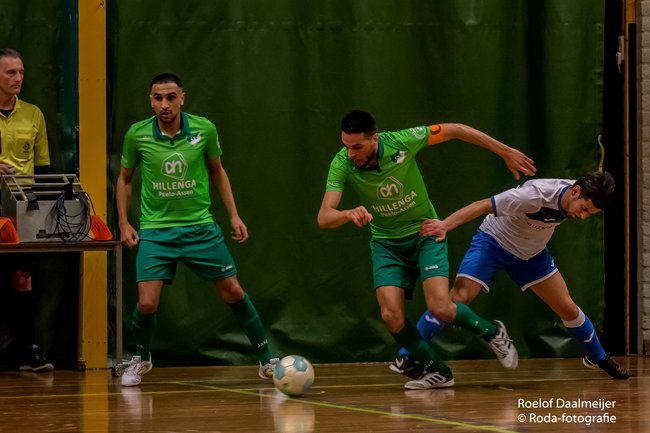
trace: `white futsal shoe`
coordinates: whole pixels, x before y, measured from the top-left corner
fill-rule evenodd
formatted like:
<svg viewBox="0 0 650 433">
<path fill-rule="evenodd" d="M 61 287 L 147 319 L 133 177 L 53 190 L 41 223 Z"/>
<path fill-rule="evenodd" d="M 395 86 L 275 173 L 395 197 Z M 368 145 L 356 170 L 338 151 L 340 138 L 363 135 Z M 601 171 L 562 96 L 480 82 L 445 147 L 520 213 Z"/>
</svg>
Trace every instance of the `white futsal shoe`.
<svg viewBox="0 0 650 433">
<path fill-rule="evenodd" d="M 136 386 L 140 384 L 143 375 L 149 372 L 152 368 L 152 360 L 150 355 L 150 361 L 142 361 L 140 356 L 133 356 L 127 368 L 123 372 L 121 376 L 121 382 L 122 386 Z"/>
<path fill-rule="evenodd" d="M 260 378 L 264 379 L 268 379 L 273 378 L 274 373 L 275 369 L 275 365 L 279 362 L 279 358 L 271 358 L 269 362 L 263 365 L 262 366 L 261 361 L 258 372 Z"/>
<path fill-rule="evenodd" d="M 488 342 L 503 367 L 507 369 L 516 369 L 518 364 L 518 352 L 507 332 L 505 325 L 500 320 L 494 320 L 494 321 L 498 328 L 497 332 Z"/>
<path fill-rule="evenodd" d="M 415 390 L 422 390 L 440 388 L 447 388 L 453 386 L 455 382 L 451 371 L 449 368 L 446 373 L 438 371 L 432 372 L 426 372 L 421 378 L 407 382 L 404 386 L 406 389 Z"/>
</svg>

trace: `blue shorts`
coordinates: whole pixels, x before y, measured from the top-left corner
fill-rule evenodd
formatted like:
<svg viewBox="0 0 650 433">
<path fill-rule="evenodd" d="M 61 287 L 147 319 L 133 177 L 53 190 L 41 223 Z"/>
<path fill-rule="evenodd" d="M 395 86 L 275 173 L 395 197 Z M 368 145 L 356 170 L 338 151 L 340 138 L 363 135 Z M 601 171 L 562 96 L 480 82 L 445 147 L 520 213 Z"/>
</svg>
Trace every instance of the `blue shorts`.
<svg viewBox="0 0 650 433">
<path fill-rule="evenodd" d="M 405 299 L 412 299 L 412 294 L 418 276 L 422 281 L 434 276 L 440 276 L 449 277 L 449 267 L 447 255 L 447 241 L 436 242 L 434 237 L 429 236 L 423 237 L 416 233 L 409 236 L 394 239 L 372 238 L 370 242 L 373 271 L 373 279 L 375 289 L 382 286 L 396 286 L 405 289 Z"/>
<path fill-rule="evenodd" d="M 458 270 L 457 277 L 466 277 L 481 284 L 486 292 L 489 292 L 489 287 L 493 281 L 495 274 L 504 269 L 512 280 L 524 290 L 531 286 L 548 278 L 556 272 L 557 268 L 553 259 L 546 248 L 533 257 L 527 260 L 522 259 L 505 250 L 492 236 L 480 230 L 477 230 Z"/>
<path fill-rule="evenodd" d="M 237 274 L 234 261 L 225 243 L 221 229 L 215 222 L 189 226 L 155 229 L 141 229 L 139 233 L 140 239 L 136 262 L 137 281 L 157 281 L 161 280 L 168 284 L 173 280 L 178 262 L 183 262 L 198 276 L 202 279 L 210 282 L 230 277 Z"/>
</svg>

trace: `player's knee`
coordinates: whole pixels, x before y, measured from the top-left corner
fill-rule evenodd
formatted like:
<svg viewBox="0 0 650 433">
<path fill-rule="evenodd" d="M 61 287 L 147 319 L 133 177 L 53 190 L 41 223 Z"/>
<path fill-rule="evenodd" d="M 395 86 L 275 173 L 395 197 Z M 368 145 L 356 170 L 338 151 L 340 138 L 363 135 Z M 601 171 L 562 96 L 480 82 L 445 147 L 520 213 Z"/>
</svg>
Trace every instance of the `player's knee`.
<svg viewBox="0 0 650 433">
<path fill-rule="evenodd" d="M 475 282 L 463 277 L 456 278 L 456 280 L 452 288 L 449 293 L 450 298 L 454 302 L 458 302 L 463 304 L 468 305 L 473 301 L 480 292 L 483 286 L 479 283 Z"/>
<path fill-rule="evenodd" d="M 404 326 L 404 318 L 403 314 L 396 312 L 388 310 L 382 310 L 381 316 L 389 332 L 396 333 L 400 331 Z"/>
<path fill-rule="evenodd" d="M 454 288 L 450 291 L 449 295 L 452 301 L 454 302 L 458 302 L 464 304 L 468 304 L 469 302 L 469 296 L 467 292 L 463 290 L 458 290 Z"/>
<path fill-rule="evenodd" d="M 245 293 L 243 289 L 239 283 L 235 281 L 229 281 L 228 283 L 224 284 L 218 286 L 219 293 L 225 302 L 231 304 L 238 302 L 244 299 Z"/>
<path fill-rule="evenodd" d="M 143 314 L 152 314 L 156 312 L 157 310 L 157 303 L 154 302 L 150 300 L 144 300 L 142 299 L 138 301 L 138 305 L 137 307 L 139 312 Z"/>
</svg>

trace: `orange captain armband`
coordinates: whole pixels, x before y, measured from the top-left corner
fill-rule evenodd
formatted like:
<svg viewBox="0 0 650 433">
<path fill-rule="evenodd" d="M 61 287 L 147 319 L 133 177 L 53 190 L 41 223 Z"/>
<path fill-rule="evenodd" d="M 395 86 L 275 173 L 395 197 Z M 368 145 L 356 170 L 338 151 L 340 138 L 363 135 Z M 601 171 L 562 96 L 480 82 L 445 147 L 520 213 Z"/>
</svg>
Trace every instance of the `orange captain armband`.
<svg viewBox="0 0 650 433">
<path fill-rule="evenodd" d="M 444 136 L 444 131 L 442 125 L 438 124 L 430 125 L 429 127 L 428 144 L 431 145 L 437 144 L 445 141 Z"/>
</svg>

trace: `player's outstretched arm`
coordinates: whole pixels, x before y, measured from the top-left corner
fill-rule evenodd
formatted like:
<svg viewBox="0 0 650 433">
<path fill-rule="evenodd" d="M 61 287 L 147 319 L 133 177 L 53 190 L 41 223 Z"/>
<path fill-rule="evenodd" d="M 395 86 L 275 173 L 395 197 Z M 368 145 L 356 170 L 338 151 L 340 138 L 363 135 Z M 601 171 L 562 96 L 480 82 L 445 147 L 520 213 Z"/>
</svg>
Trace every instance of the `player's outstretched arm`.
<svg viewBox="0 0 650 433">
<path fill-rule="evenodd" d="M 442 221 L 435 219 L 426 220 L 422 225 L 420 231 L 420 235 L 425 236 L 435 236 L 438 242 L 444 240 L 446 234 L 457 227 L 470 221 L 482 215 L 488 214 L 492 212 L 491 198 L 481 200 L 477 201 L 456 211 Z"/>
<path fill-rule="evenodd" d="M 348 222 L 352 222 L 359 227 L 363 227 L 372 220 L 372 216 L 364 206 L 359 206 L 353 209 L 345 210 L 338 210 L 337 208 L 340 202 L 342 196 L 342 192 L 336 191 L 327 191 L 324 196 L 318 215 L 318 223 L 320 228 L 336 228 Z"/>
<path fill-rule="evenodd" d="M 137 232 L 130 224 L 128 220 L 128 205 L 130 201 L 132 190 L 132 181 L 135 169 L 122 167 L 116 183 L 116 202 L 118 214 L 118 222 L 120 230 L 120 239 L 123 244 L 128 247 L 131 248 L 137 245 L 139 241 L 139 236 Z"/>
<path fill-rule="evenodd" d="M 452 139 L 458 139 L 484 148 L 502 157 L 508 168 L 516 179 L 520 180 L 520 173 L 527 176 L 533 176 L 536 171 L 533 160 L 518 150 L 504 144 L 482 132 L 464 124 L 454 123 L 446 123 L 441 125 L 444 135 L 444 141 Z"/>
<path fill-rule="evenodd" d="M 231 227 L 231 238 L 240 243 L 246 241 L 248 238 L 247 228 L 239 216 L 237 210 L 229 178 L 222 164 L 220 156 L 215 159 L 206 161 L 206 163 L 211 181 L 217 189 L 227 211 L 229 215 Z"/>
</svg>

